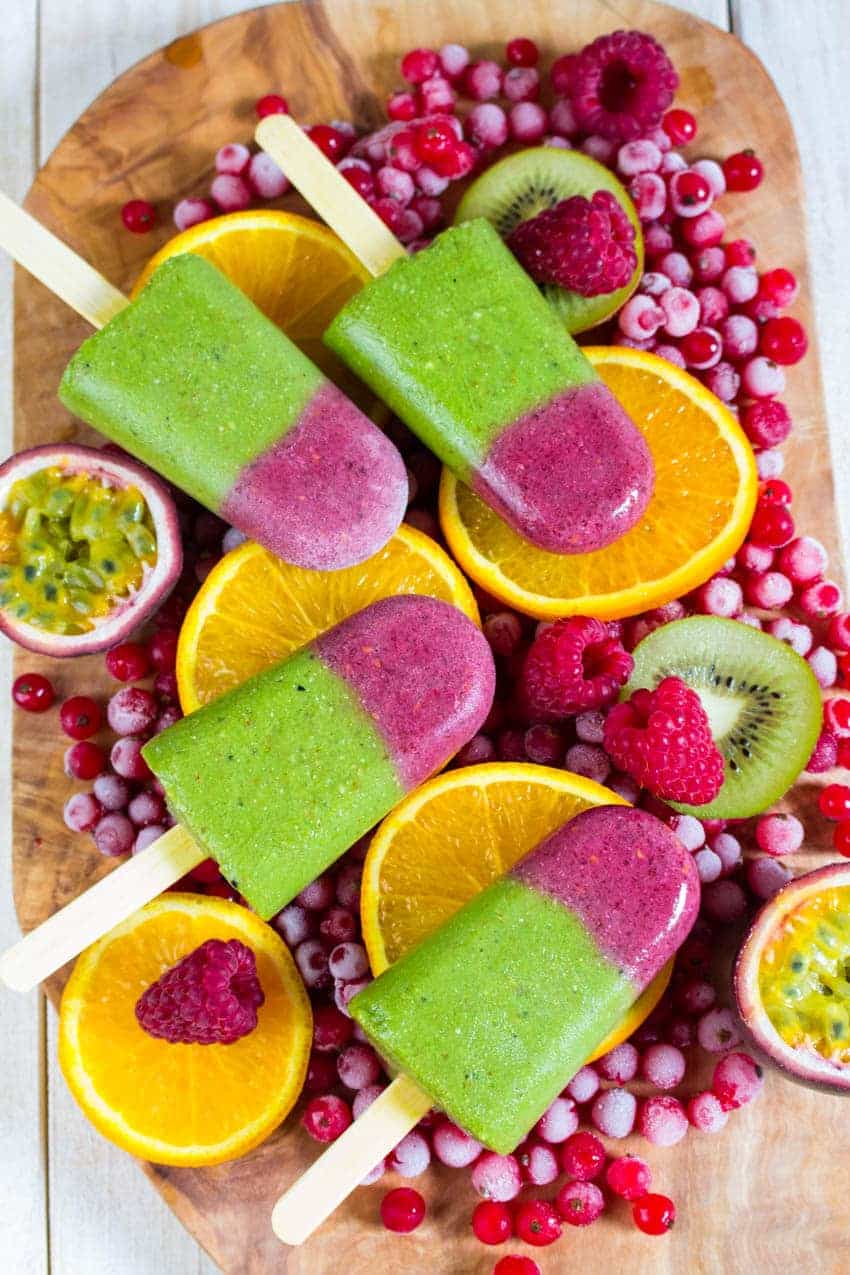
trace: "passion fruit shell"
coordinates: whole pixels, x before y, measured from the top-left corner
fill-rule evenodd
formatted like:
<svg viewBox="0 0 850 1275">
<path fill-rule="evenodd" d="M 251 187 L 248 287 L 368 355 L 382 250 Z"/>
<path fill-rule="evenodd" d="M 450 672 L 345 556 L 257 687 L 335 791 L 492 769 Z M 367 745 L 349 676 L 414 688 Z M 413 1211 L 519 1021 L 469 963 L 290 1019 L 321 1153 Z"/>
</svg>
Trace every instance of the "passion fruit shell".
<svg viewBox="0 0 850 1275">
<path fill-rule="evenodd" d="M 850 1042 L 846 1026 L 850 997 L 850 862 L 831 864 L 794 879 L 760 909 L 738 953 L 732 980 L 740 1018 L 759 1052 L 797 1082 L 836 1093 L 850 1093 Z"/>
<path fill-rule="evenodd" d="M 51 632 L 49 628 L 32 624 L 0 607 L 0 631 L 23 647 L 40 654 L 61 658 L 89 654 L 107 649 L 123 640 L 160 606 L 175 584 L 182 570 L 182 548 L 176 507 L 167 487 L 153 472 L 121 453 L 78 445 L 48 444 L 17 453 L 0 465 L 0 511 L 5 510 L 12 485 L 43 470 L 59 468 L 64 476 L 83 475 L 117 490 L 133 488 L 140 493 L 146 505 L 156 543 L 155 561 L 141 563 L 141 583 L 121 596 L 110 598 L 107 614 L 88 617 L 89 629 L 78 633 Z"/>
</svg>

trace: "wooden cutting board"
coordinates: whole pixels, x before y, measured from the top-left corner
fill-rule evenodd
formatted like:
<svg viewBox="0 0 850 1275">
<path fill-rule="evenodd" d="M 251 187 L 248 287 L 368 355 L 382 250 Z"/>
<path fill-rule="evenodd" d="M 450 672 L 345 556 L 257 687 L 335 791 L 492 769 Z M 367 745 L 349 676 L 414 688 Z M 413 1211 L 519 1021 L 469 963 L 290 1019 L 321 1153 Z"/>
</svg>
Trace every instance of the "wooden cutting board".
<svg viewBox="0 0 850 1275">
<path fill-rule="evenodd" d="M 120 77 L 76 122 L 39 174 L 26 200 L 29 209 L 121 287 L 129 288 L 147 258 L 170 234 L 168 220 L 152 235 L 136 237 L 121 230 L 117 212 L 128 197 L 160 200 L 165 209 L 181 195 L 205 192 L 214 151 L 224 142 L 251 138 L 254 100 L 266 91 L 284 91 L 296 118 L 309 123 L 341 117 L 369 127 L 382 121 L 380 103 L 398 83 L 397 58 L 410 47 L 460 41 L 482 56 L 496 55 L 518 28 L 538 41 L 548 58 L 621 26 L 649 30 L 666 46 L 682 77 L 678 102 L 699 115 L 699 154 L 718 155 L 752 145 L 765 162 L 767 179 L 756 195 L 727 197 L 722 207 L 736 231 L 754 239 L 764 265 L 788 265 L 802 282 L 797 310 L 812 338 L 808 358 L 790 373 L 787 397 L 797 427 L 786 451 L 799 528 L 822 538 L 836 563 L 838 540 L 818 356 L 812 325 L 801 175 L 789 118 L 764 67 L 738 39 L 650 0 L 526 0 L 520 11 L 512 0 L 330 0 L 266 8 L 221 21 L 154 54 Z M 676 1198 L 680 1217 L 673 1234 L 659 1241 L 637 1234 L 623 1205 L 587 1231 L 567 1234 L 559 1245 L 537 1254 L 547 1275 L 569 1271 L 705 1275 L 770 1271 L 778 1264 L 835 1275 L 847 1269 L 850 1232 L 841 1167 L 843 1099 L 813 1093 L 771 1074 L 760 1102 L 734 1115 L 722 1136 L 691 1135 L 674 1150 L 649 1150 L 658 1188 Z M 391 1237 L 377 1221 L 382 1186 L 359 1190 L 311 1242 L 298 1251 L 281 1248 L 268 1226 L 272 1201 L 314 1157 L 315 1147 L 292 1119 L 262 1147 L 241 1161 L 204 1171 L 142 1166 L 177 1215 L 223 1270 L 232 1275 L 284 1270 L 290 1275 L 421 1275 L 488 1275 L 500 1250 L 486 1250 L 472 1238 L 468 1222 L 475 1198 L 465 1174 L 438 1169 L 417 1183 L 429 1200 L 428 1219 L 412 1237 Z M 55 721 L 17 713 L 14 746 L 14 874 L 16 907 L 24 931 L 34 926 L 109 869 L 87 840 L 66 832 L 60 810 L 73 785 L 65 778 Z M 21 448 L 59 439 L 90 440 L 58 403 L 55 390 L 65 361 L 88 332 L 84 323 L 20 270 L 16 280 L 15 446 Z M 109 693 L 99 657 L 60 664 L 17 652 L 16 670 L 43 668 L 63 695 L 85 689 Z M 804 816 L 813 812 L 817 785 L 805 778 L 788 802 Z M 812 867 L 828 848 L 823 821 L 813 818 L 808 827 L 824 840 L 799 860 Z M 687 1093 L 705 1085 L 708 1068 L 688 1078 Z M 65 981 L 60 973 L 46 987 L 55 1004 Z"/>
</svg>

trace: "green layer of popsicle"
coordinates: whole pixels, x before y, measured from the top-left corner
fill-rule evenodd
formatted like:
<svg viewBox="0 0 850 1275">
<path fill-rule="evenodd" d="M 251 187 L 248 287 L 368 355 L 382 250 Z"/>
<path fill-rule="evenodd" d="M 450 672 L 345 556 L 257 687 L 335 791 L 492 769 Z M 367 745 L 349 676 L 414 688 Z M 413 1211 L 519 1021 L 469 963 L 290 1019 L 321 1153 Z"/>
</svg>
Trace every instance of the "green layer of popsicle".
<svg viewBox="0 0 850 1275">
<path fill-rule="evenodd" d="M 58 393 L 65 406 L 209 508 L 217 511 L 242 469 L 288 431 L 324 380 L 318 369 L 227 277 L 200 256 L 185 254 L 164 261 L 135 301 L 82 344 L 65 370 Z"/>
<path fill-rule="evenodd" d="M 468 903 L 446 923 L 355 997 L 348 1008 L 379 1051 L 394 1067 L 412 1077 L 456 1123 L 496 1152 L 510 1153 L 634 1001 L 638 990 L 600 951 L 581 921 L 559 902 L 511 878 L 502 878 Z"/>
<path fill-rule="evenodd" d="M 346 304 L 325 333 L 324 340 L 456 474 L 466 478 L 483 459 L 496 436 L 523 415 L 566 389 L 597 380 L 596 373 L 554 312 L 487 221 L 477 219 L 443 232 L 426 250 L 395 262 L 388 272 L 370 283 Z"/>
<path fill-rule="evenodd" d="M 364 711 L 348 684 L 325 666 L 312 647 L 307 647 L 151 739 L 143 751 L 148 764 L 164 785 L 170 809 L 221 868 L 224 875 L 264 919 L 272 916 L 399 802 L 404 791 L 372 718 Z"/>
</svg>

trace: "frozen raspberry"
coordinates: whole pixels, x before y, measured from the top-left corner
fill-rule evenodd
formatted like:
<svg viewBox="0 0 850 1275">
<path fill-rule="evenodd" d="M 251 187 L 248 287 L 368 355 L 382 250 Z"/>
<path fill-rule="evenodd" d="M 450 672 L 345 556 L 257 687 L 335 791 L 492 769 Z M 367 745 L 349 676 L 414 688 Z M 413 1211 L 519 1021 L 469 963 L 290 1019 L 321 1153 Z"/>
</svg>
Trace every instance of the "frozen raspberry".
<svg viewBox="0 0 850 1275">
<path fill-rule="evenodd" d="M 723 759 L 713 740 L 708 718 L 697 694 L 678 678 L 668 676 L 655 691 L 640 689 L 625 703 L 616 705 L 609 714 L 605 728 L 605 746 L 616 765 L 634 777 L 637 782 L 662 799 L 701 805 L 713 800 L 723 784 Z"/>
<path fill-rule="evenodd" d="M 617 31 L 612 34 L 600 37 L 581 51 L 570 66 L 569 93 L 578 123 L 583 131 L 622 141 L 633 140 L 657 125 L 671 103 L 678 84 L 678 76 L 663 48 L 649 35 L 635 31 Z"/>
<path fill-rule="evenodd" d="M 556 721 L 585 709 L 596 708 L 611 703 L 632 673 L 633 660 L 617 639 L 611 637 L 605 624 L 593 618 L 569 617 L 554 623 L 537 637 L 530 648 L 519 678 L 517 699 L 530 720 Z"/>
<path fill-rule="evenodd" d="M 254 952 L 238 940 L 210 939 L 168 970 L 141 995 L 135 1006 L 136 1017 L 141 1027 L 151 1035 L 173 1043 L 230 1044 L 251 1032 L 257 1026 L 257 1012 L 265 998 L 258 978 Z"/>
<path fill-rule="evenodd" d="M 589 200 L 581 196 L 574 196 L 519 224 L 509 237 L 508 245 L 529 274 L 539 283 L 552 283 L 589 297 L 612 292 L 629 281 L 637 265 L 634 227 L 611 192 L 599 190 Z"/>
</svg>

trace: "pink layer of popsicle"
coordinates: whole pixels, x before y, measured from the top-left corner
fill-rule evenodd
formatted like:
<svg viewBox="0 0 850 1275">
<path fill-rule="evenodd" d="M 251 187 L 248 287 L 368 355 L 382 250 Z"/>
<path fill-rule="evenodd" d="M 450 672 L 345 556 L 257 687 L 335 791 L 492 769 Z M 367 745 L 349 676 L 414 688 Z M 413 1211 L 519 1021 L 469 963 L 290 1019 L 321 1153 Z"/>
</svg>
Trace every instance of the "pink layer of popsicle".
<svg viewBox="0 0 850 1275">
<path fill-rule="evenodd" d="M 337 388 L 328 382 L 311 398 L 296 424 L 276 443 L 242 471 L 220 511 L 224 518 L 283 558 L 317 570 L 333 570 L 358 563 L 378 552 L 394 533 L 404 515 L 408 491 L 406 470 L 398 451 L 379 429 Z"/>
<path fill-rule="evenodd" d="M 513 869 L 512 875 L 541 892 L 554 897 L 580 917 L 603 953 L 640 989 L 644 988 L 684 941 L 697 916 L 700 894 L 699 878 L 690 854 L 671 830 L 652 814 L 628 807 L 606 806 L 584 811 L 551 835 Z"/>
<path fill-rule="evenodd" d="M 599 381 L 571 388 L 510 426 L 497 437 L 471 482 L 475 491 L 515 527 L 518 513 L 529 538 L 542 547 L 558 553 L 587 553 L 614 542 L 639 521 L 653 492 L 655 476 L 651 454 L 643 437 L 609 389 Z"/>
<path fill-rule="evenodd" d="M 404 788 L 412 789 L 445 764 L 478 730 L 490 710 L 495 687 L 495 673 L 491 649 L 479 629 L 456 607 L 428 596 L 411 595 L 383 599 L 316 640 L 315 646 L 323 662 L 352 686 L 380 731 Z M 373 638 L 373 625 L 381 626 L 381 657 L 376 654 Z"/>
</svg>

